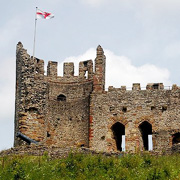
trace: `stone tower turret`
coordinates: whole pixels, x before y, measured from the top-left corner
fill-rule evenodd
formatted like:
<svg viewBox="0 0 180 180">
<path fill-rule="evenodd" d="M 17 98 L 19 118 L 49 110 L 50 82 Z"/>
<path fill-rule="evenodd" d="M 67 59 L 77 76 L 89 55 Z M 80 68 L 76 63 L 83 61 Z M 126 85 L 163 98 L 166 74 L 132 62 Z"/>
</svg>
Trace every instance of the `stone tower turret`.
<svg viewBox="0 0 180 180">
<path fill-rule="evenodd" d="M 79 76 L 74 76 L 74 62 L 64 63 L 63 76 L 58 76 L 57 69 L 58 63 L 53 61 L 48 61 L 47 71 L 47 75 L 44 74 L 44 61 L 36 58 L 31 57 L 23 47 L 22 43 L 19 42 L 17 46 L 16 61 L 16 97 L 15 120 L 15 130 L 14 147 L 25 143 L 21 137 L 16 137 L 16 135 L 20 133 L 33 140 L 34 140 L 40 144 L 60 146 L 75 146 L 80 144 L 88 147 L 89 143 L 89 113 L 90 95 L 93 90 L 93 60 L 80 61 Z"/>
<path fill-rule="evenodd" d="M 105 70 L 106 58 L 104 54 L 104 52 L 101 46 L 99 45 L 97 48 L 97 55 L 95 61 L 95 72 L 93 80 L 93 88 L 94 92 L 98 92 L 100 93 L 104 91 L 105 89 Z"/>
</svg>

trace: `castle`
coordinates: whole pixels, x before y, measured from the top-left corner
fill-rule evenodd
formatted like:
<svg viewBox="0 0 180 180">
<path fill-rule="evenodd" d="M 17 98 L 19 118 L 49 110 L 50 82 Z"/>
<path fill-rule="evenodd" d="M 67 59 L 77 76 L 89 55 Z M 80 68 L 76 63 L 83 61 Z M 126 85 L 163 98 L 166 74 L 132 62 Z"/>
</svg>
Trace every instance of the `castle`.
<svg viewBox="0 0 180 180">
<path fill-rule="evenodd" d="M 26 143 L 23 138 L 17 137 L 18 132 L 19 133 L 33 140 L 39 144 L 50 146 L 85 146 L 97 151 L 119 151 L 134 152 L 144 150 L 158 152 L 167 151 L 180 142 L 180 89 L 177 85 L 173 85 L 171 89 L 164 89 L 164 85 L 161 83 L 148 84 L 145 90 L 141 90 L 140 84 L 137 83 L 133 84 L 132 90 L 127 90 L 125 86 L 119 88 L 109 87 L 107 92 L 105 89 L 105 76 L 106 58 L 103 50 L 101 46 L 97 46 L 97 55 L 95 59 L 95 69 L 93 69 L 93 60 L 80 61 L 79 66 L 79 76 L 74 76 L 74 63 L 64 63 L 63 77 L 57 75 L 57 62 L 49 61 L 47 68 L 47 75 L 44 75 L 44 61 L 30 56 L 24 48 L 21 42 L 17 43 L 16 57 L 16 91 L 15 114 L 15 133 L 14 146 L 22 145 Z"/>
</svg>

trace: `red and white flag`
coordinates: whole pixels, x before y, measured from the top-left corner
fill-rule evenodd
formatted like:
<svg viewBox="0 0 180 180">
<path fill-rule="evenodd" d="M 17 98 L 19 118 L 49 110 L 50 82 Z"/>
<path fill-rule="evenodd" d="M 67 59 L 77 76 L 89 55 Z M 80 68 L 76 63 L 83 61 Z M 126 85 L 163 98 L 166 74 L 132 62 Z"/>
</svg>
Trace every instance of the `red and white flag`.
<svg viewBox="0 0 180 180">
<path fill-rule="evenodd" d="M 46 12 L 40 11 L 42 10 L 37 9 L 36 13 L 36 17 L 39 19 L 49 19 L 54 18 L 54 14 Z"/>
</svg>

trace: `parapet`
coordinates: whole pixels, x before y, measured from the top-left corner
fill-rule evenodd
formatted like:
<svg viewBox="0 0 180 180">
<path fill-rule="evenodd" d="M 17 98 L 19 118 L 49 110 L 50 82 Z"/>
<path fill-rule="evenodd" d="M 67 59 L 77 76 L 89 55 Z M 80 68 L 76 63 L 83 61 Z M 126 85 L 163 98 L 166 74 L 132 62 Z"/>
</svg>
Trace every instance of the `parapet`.
<svg viewBox="0 0 180 180">
<path fill-rule="evenodd" d="M 92 79 L 93 77 L 93 64 L 92 60 L 89 60 L 85 61 L 81 61 L 79 64 L 79 77 L 81 78 L 85 78 Z M 86 74 L 87 71 L 87 76 Z"/>
<path fill-rule="evenodd" d="M 164 86 L 163 83 L 148 83 L 146 87 L 146 90 L 164 90 Z M 116 88 L 112 86 L 109 86 L 108 89 L 109 92 L 114 91 L 124 91 L 128 90 L 129 92 L 131 89 L 130 88 L 126 88 L 126 86 L 121 86 L 121 88 Z M 134 91 L 141 90 L 141 86 L 140 83 L 133 83 L 132 89 L 132 91 Z M 176 90 L 180 88 L 175 84 L 172 86 L 172 90 Z M 144 87 L 143 90 L 145 90 Z M 170 90 L 170 87 L 169 88 Z"/>
<path fill-rule="evenodd" d="M 70 63 L 64 63 L 64 70 L 63 68 L 64 73 L 64 77 L 70 77 L 74 76 L 74 63 L 72 62 L 68 62 Z"/>
<path fill-rule="evenodd" d="M 58 63 L 53 61 L 49 61 L 48 63 L 47 70 L 47 76 L 56 77 L 57 77 L 57 67 Z"/>
<path fill-rule="evenodd" d="M 132 91 L 133 90 L 141 90 L 141 88 L 140 83 L 133 83 Z"/>
<path fill-rule="evenodd" d="M 146 87 L 147 90 L 151 90 L 156 89 L 161 90 L 159 89 L 164 89 L 164 87 L 163 83 L 148 83 Z"/>
<path fill-rule="evenodd" d="M 37 58 L 35 58 L 36 64 L 36 73 L 43 75 L 44 75 L 44 61 Z"/>
<path fill-rule="evenodd" d="M 112 86 L 109 86 L 108 88 L 108 92 L 117 91 L 124 91 L 122 92 L 126 91 L 126 86 L 121 86 L 121 88 L 116 88 Z"/>
</svg>

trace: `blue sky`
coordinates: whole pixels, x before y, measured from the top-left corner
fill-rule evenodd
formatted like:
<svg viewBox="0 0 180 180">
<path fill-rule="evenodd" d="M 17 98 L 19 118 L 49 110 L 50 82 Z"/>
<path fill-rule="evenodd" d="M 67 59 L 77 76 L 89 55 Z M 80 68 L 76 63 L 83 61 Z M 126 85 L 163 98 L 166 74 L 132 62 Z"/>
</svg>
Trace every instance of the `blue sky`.
<svg viewBox="0 0 180 180">
<path fill-rule="evenodd" d="M 79 61 L 95 58 L 95 49 L 100 44 L 104 49 L 107 59 L 107 65 L 106 88 L 110 85 L 117 87 L 124 85 L 131 87 L 133 82 L 135 83 L 139 82 L 144 88 L 147 83 L 158 82 L 163 82 L 165 86 L 170 86 L 173 84 L 180 84 L 180 75 L 179 71 L 180 63 L 180 0 L 27 0 L 17 0 L 1 1 L 0 9 L 2 14 L 0 24 L 0 106 L 0 150 L 8 148 L 13 146 L 14 110 L 15 88 L 15 59 L 16 45 L 20 40 L 30 55 L 32 55 L 35 12 L 36 5 L 40 9 L 55 14 L 55 18 L 48 20 L 37 20 L 37 27 L 36 49 L 35 56 L 41 59 L 44 59 L 46 64 L 50 60 L 59 61 L 59 74 L 62 74 L 62 63 L 65 61 L 74 61 L 76 65 L 76 73 L 78 69 L 77 65 Z"/>
</svg>

